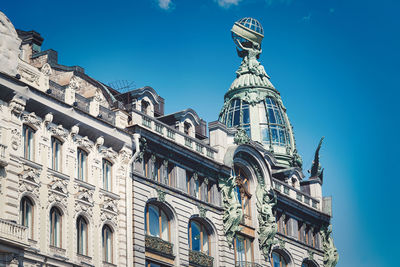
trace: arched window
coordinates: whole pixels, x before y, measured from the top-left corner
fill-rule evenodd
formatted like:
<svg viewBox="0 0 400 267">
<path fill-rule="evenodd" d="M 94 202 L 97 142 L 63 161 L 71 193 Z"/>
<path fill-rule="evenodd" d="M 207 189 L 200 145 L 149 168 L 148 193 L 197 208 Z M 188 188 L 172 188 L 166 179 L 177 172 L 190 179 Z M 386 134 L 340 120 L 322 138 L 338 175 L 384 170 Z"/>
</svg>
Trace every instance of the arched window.
<svg viewBox="0 0 400 267">
<path fill-rule="evenodd" d="M 62 226 L 62 217 L 61 213 L 58 208 L 54 207 L 50 209 L 50 245 L 53 246 L 57 247 L 61 247 L 62 243 L 62 234 L 61 230 Z"/>
<path fill-rule="evenodd" d="M 33 204 L 31 200 L 27 197 L 23 197 L 21 200 L 20 205 L 20 221 L 21 225 L 26 226 L 28 229 L 30 239 L 31 238 L 33 238 L 33 227 L 34 223 L 33 214 L 34 216 Z"/>
<path fill-rule="evenodd" d="M 251 215 L 250 204 L 251 195 L 249 189 L 249 181 L 244 172 L 242 169 L 236 167 L 235 169 L 236 179 L 236 183 L 237 185 L 235 191 L 236 189 L 237 196 L 240 204 L 241 204 L 243 212 L 244 218 L 245 219 L 251 219 Z"/>
<path fill-rule="evenodd" d="M 190 250 L 197 251 L 201 252 L 208 255 L 210 254 L 210 236 L 205 226 L 199 222 L 192 219 L 189 223 L 188 235 L 189 245 Z"/>
<path fill-rule="evenodd" d="M 228 109 L 226 109 L 226 112 L 221 116 L 220 121 L 226 125 L 230 128 L 231 127 L 239 126 L 243 128 L 246 132 L 249 137 L 251 137 L 250 126 L 249 106 L 248 102 L 244 101 L 240 99 L 235 99 L 230 102 L 230 105 Z"/>
<path fill-rule="evenodd" d="M 161 207 L 152 204 L 148 204 L 146 207 L 145 214 L 145 233 L 148 235 L 155 236 L 167 241 L 170 241 L 170 224 L 168 216 L 166 214 Z"/>
<path fill-rule="evenodd" d="M 141 103 L 141 111 L 146 114 L 148 114 L 149 110 L 148 111 L 149 107 L 149 103 L 145 100 L 142 100 Z"/>
<path fill-rule="evenodd" d="M 113 261 L 113 232 L 109 226 L 108 225 L 104 225 L 102 229 L 102 243 L 103 257 L 103 261 L 110 263 L 114 262 Z"/>
<path fill-rule="evenodd" d="M 272 262 L 272 267 L 285 267 L 287 266 L 287 262 L 284 257 L 280 254 L 276 252 L 274 252 L 273 251 L 271 260 Z"/>
<path fill-rule="evenodd" d="M 33 160 L 34 144 L 33 145 L 34 139 L 34 135 L 35 131 L 29 126 L 24 124 L 23 127 L 23 132 L 24 150 L 24 158 L 28 159 L 29 160 Z"/>
<path fill-rule="evenodd" d="M 78 167 L 77 170 L 77 177 L 78 179 L 83 181 L 87 181 L 87 152 L 79 148 L 78 147 L 77 152 Z"/>
<path fill-rule="evenodd" d="M 81 216 L 79 216 L 77 220 L 76 226 L 77 232 L 77 253 L 81 254 L 82 255 L 87 255 L 88 251 L 88 225 L 86 220 Z"/>
<path fill-rule="evenodd" d="M 105 159 L 103 159 L 102 170 L 103 168 L 103 189 L 109 191 L 113 190 L 112 189 L 112 181 L 111 177 L 112 173 L 111 174 L 112 166 L 111 162 Z"/>
<path fill-rule="evenodd" d="M 60 140 L 54 137 L 52 137 L 51 140 L 52 159 L 52 169 L 58 171 L 62 170 L 61 169 L 61 148 L 62 144 Z"/>
</svg>

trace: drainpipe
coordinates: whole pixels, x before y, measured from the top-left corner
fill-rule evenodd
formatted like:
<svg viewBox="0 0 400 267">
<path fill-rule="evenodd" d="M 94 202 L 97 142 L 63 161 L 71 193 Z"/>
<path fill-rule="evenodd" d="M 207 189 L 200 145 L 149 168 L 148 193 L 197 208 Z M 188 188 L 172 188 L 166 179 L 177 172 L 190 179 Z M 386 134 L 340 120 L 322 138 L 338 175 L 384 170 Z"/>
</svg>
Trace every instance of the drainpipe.
<svg viewBox="0 0 400 267">
<path fill-rule="evenodd" d="M 133 171 L 135 161 L 140 151 L 140 141 L 139 143 L 140 134 L 138 133 L 134 133 L 133 138 L 134 136 L 135 148 L 135 152 L 132 157 L 131 161 L 132 169 Z M 127 265 L 130 266 L 134 259 L 136 254 L 134 240 L 134 234 L 132 230 L 132 233 L 131 240 L 127 240 L 132 244 L 131 251 L 132 259 L 127 258 Z M 131 201 L 131 205 L 130 206 L 132 211 L 133 207 L 134 204 L 133 201 L 134 200 L 133 179 L 131 178 L 132 187 L 131 190 L 132 194 L 130 200 L 127 199 L 127 201 Z M 132 222 L 131 226 L 133 230 L 135 228 L 134 224 L 133 215 L 132 213 L 132 218 L 130 218 Z M 126 214 L 131 211 L 126 210 Z M 128 209 L 128 204 L 127 202 L 126 209 Z M 126 256 L 129 257 L 129 251 Z"/>
</svg>

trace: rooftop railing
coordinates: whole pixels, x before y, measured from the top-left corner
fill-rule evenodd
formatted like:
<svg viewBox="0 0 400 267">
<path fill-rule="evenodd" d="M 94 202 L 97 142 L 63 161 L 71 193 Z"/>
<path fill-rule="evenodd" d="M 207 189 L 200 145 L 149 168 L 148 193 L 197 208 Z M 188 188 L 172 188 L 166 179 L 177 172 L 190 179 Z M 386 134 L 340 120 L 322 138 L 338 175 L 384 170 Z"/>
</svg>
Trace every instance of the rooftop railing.
<svg viewBox="0 0 400 267">
<path fill-rule="evenodd" d="M 287 184 L 275 179 L 273 181 L 275 190 L 282 193 L 287 196 L 315 209 L 320 209 L 320 201 L 304 193 L 299 190 L 292 187 Z"/>
<path fill-rule="evenodd" d="M 86 98 L 79 94 L 75 94 L 75 97 L 76 107 L 81 110 L 87 113 L 89 113 L 89 105 L 90 101 Z"/>
<path fill-rule="evenodd" d="M 98 117 L 113 125 L 115 124 L 115 112 L 112 111 L 100 105 L 99 108 L 99 113 Z"/>
</svg>

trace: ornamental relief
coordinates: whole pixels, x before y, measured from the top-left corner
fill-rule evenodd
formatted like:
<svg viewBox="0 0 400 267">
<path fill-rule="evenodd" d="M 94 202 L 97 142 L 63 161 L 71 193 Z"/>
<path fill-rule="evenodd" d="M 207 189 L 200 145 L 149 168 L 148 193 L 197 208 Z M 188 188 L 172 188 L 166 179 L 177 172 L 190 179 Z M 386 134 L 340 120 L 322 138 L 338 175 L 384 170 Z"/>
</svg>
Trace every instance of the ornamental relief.
<svg viewBox="0 0 400 267">
<path fill-rule="evenodd" d="M 63 180 L 57 178 L 53 178 L 53 183 L 52 181 L 49 185 L 48 194 L 48 205 L 51 203 L 56 202 L 62 204 L 66 209 L 67 205 L 67 200 L 68 196 L 67 183 Z"/>
<path fill-rule="evenodd" d="M 37 127 L 39 127 L 41 124 L 42 120 L 33 112 L 28 114 L 25 113 L 21 115 L 22 122 L 33 125 Z"/>
<path fill-rule="evenodd" d="M 117 155 L 118 155 L 111 147 L 107 149 L 103 148 L 100 152 L 103 157 L 106 158 L 110 159 L 114 161 L 117 159 Z"/>
<path fill-rule="evenodd" d="M 18 150 L 19 147 L 21 143 L 21 131 L 18 129 L 13 129 L 11 132 L 12 135 L 11 140 L 12 140 L 11 142 L 11 146 L 14 150 Z"/>
<path fill-rule="evenodd" d="M 67 138 L 69 132 L 67 131 L 69 130 L 64 129 L 62 125 L 61 124 L 57 126 L 53 125 L 49 127 L 49 130 L 51 134 L 62 138 L 65 139 Z"/>
<path fill-rule="evenodd" d="M 132 152 L 126 148 L 125 147 L 120 150 L 119 155 L 120 159 L 123 164 L 128 164 L 132 157 Z"/>
<path fill-rule="evenodd" d="M 90 151 L 93 147 L 94 144 L 93 143 L 87 136 L 83 137 L 76 137 L 75 139 L 75 143 L 76 141 L 77 145 Z"/>
</svg>

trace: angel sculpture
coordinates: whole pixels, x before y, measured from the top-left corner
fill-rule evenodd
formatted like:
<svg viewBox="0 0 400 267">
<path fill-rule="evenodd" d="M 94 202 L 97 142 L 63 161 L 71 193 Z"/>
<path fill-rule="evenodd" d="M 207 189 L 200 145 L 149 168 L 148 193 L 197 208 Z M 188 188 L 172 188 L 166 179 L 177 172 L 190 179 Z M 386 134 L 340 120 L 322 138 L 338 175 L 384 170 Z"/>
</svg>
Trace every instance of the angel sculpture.
<svg viewBox="0 0 400 267">
<path fill-rule="evenodd" d="M 240 231 L 239 225 L 242 220 L 243 216 L 241 205 L 238 200 L 235 190 L 236 184 L 235 180 L 236 176 L 231 176 L 227 179 L 220 178 L 219 183 L 221 190 L 223 200 L 224 212 L 223 219 L 225 236 L 226 236 L 229 246 L 232 246 L 233 241 L 236 233 Z"/>
<path fill-rule="evenodd" d="M 325 225 L 321 227 L 320 235 L 321 235 L 323 249 L 324 253 L 324 257 L 323 259 L 324 263 L 324 267 L 335 267 L 338 262 L 339 258 L 339 255 L 335 246 L 334 245 L 333 239 L 331 236 L 332 231 L 330 226 Z"/>
<path fill-rule="evenodd" d="M 325 169 L 322 169 L 319 161 L 319 152 L 321 148 L 324 138 L 323 136 L 320 140 L 318 147 L 317 147 L 311 169 L 307 171 L 310 173 L 311 178 L 320 178 L 321 182 L 323 181 L 323 170 Z"/>
<path fill-rule="evenodd" d="M 267 192 L 265 185 L 258 184 L 256 191 L 257 203 L 258 218 L 259 226 L 258 232 L 259 238 L 259 243 L 260 249 L 266 259 L 268 259 L 271 248 L 276 242 L 274 238 L 277 231 L 277 225 L 275 221 L 275 217 L 273 213 L 273 208 L 277 202 L 277 198 L 274 191 L 272 189 Z"/>
</svg>

